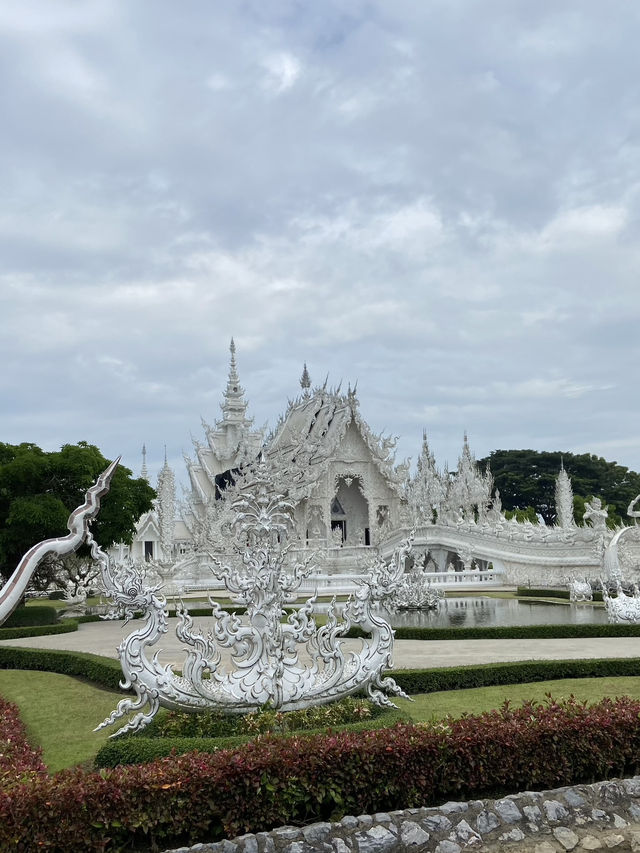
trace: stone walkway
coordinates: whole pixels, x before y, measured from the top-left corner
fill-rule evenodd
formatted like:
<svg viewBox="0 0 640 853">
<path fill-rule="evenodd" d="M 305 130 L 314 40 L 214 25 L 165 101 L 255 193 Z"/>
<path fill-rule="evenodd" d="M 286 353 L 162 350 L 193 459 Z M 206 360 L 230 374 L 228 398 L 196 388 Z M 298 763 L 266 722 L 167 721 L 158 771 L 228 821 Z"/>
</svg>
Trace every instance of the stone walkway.
<svg viewBox="0 0 640 853">
<path fill-rule="evenodd" d="M 579 638 L 581 639 L 416 641 L 399 639 L 394 645 L 395 668 L 429 668 L 524 660 L 550 660 L 600 658 L 621 658 L 640 657 L 640 643 L 637 638 Z M 125 626 L 121 621 L 80 624 L 78 632 L 0 641 L 0 645 L 58 649 L 87 652 L 117 658 L 117 646 L 130 632 L 143 624 L 142 620 L 133 620 Z M 172 663 L 180 667 L 184 658 L 184 650 L 175 636 L 176 618 L 169 619 L 169 630 L 157 646 L 163 650 L 159 657 L 163 664 Z M 360 648 L 360 640 L 344 640 L 346 650 Z M 208 628 L 208 620 L 194 619 L 195 623 Z"/>
</svg>

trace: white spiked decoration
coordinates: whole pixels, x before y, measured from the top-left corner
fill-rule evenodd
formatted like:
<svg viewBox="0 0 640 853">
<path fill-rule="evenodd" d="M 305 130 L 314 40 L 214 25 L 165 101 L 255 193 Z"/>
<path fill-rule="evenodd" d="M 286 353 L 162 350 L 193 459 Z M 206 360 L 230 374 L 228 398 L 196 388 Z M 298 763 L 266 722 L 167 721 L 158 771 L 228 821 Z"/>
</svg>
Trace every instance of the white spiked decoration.
<svg viewBox="0 0 640 853">
<path fill-rule="evenodd" d="M 444 593 L 440 590 L 433 587 L 430 578 L 425 577 L 424 573 L 418 568 L 404 575 L 399 584 L 396 591 L 390 598 L 389 606 L 396 610 L 407 610 L 411 611 L 437 609 L 444 597 Z"/>
<path fill-rule="evenodd" d="M 372 605 L 393 593 L 404 571 L 405 560 L 411 549 L 412 535 L 398 548 L 389 564 L 379 559 L 364 575 L 354 596 L 347 601 L 340 622 L 333 601 L 324 626 L 316 626 L 313 614 L 314 595 L 284 620 L 284 604 L 292 599 L 303 577 L 311 571 L 311 565 L 291 562 L 285 540 L 291 528 L 292 503 L 270 491 L 264 465 L 259 464 L 254 481 L 235 501 L 235 538 L 245 546 L 241 566 L 217 563 L 216 574 L 223 579 L 230 593 L 246 604 L 245 617 L 224 611 L 212 598 L 213 623 L 206 635 L 196 630 L 186 608 L 182 607 L 176 635 L 188 647 L 181 677 L 158 662 L 157 654 L 150 660 L 146 654 L 167 630 L 166 600 L 158 594 L 159 587 L 145 588 L 141 574 L 131 565 L 113 566 L 103 561 L 105 587 L 115 606 L 130 614 L 142 609 L 145 620 L 143 626 L 133 631 L 121 644 L 119 653 L 125 679 L 123 686 L 135 690 L 136 699 L 125 698 L 99 728 L 113 723 L 132 712 L 136 713 L 114 736 L 145 727 L 160 707 L 185 711 L 216 709 L 234 713 L 253 712 L 266 704 L 286 711 L 326 703 L 365 689 L 378 705 L 392 705 L 383 691 L 405 696 L 393 679 L 381 676 L 392 664 L 393 630 L 385 620 L 372 613 Z M 341 638 L 355 625 L 371 637 L 362 640 L 360 651 L 344 652 Z M 222 651 L 228 660 L 223 666 Z"/>
</svg>

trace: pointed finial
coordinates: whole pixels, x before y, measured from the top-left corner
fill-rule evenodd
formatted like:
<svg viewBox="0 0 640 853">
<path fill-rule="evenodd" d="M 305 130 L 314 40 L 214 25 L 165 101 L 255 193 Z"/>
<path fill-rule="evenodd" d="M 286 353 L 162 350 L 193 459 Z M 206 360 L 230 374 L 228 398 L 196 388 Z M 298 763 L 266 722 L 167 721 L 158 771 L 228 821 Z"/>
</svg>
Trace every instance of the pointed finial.
<svg viewBox="0 0 640 853">
<path fill-rule="evenodd" d="M 146 462 L 146 446 L 147 445 L 143 444 L 142 449 L 142 464 L 140 477 L 148 481 L 148 472 Z"/>
<path fill-rule="evenodd" d="M 305 361 L 303 368 L 303 371 L 300 380 L 300 385 L 305 395 L 308 394 L 309 389 L 311 385 L 311 382 L 306 363 Z"/>
<path fill-rule="evenodd" d="M 223 402 L 221 406 L 223 413 L 223 419 L 216 424 L 219 428 L 221 424 L 226 424 L 230 423 L 247 425 L 246 413 L 247 405 L 244 399 L 244 390 L 240 384 L 236 361 L 236 347 L 234 339 L 230 339 L 230 357 L 228 379 Z"/>
<path fill-rule="evenodd" d="M 165 442 L 164 447 L 164 464 L 166 467 L 168 463 L 167 458 L 167 447 Z"/>
</svg>

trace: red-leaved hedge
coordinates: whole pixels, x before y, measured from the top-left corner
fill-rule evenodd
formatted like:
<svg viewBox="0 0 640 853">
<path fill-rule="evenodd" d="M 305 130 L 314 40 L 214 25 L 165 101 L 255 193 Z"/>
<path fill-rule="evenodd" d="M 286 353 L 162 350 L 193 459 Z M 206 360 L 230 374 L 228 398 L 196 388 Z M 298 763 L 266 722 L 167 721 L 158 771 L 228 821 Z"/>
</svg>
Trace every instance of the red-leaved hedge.
<svg viewBox="0 0 640 853">
<path fill-rule="evenodd" d="M 502 795 L 524 789 L 542 789 L 636 773 L 640 762 L 640 702 L 623 697 L 588 708 L 574 701 L 510 708 L 436 725 L 402 725 L 389 729 L 282 739 L 267 736 L 237 749 L 210 754 L 195 753 L 97 773 L 75 770 L 12 785 L 0 794 L 0 850 L 122 850 L 212 840 L 286 824 L 439 803 L 448 800 Z"/>
<path fill-rule="evenodd" d="M 0 789 L 5 788 L 28 775 L 35 774 L 46 774 L 46 768 L 41 759 L 41 750 L 30 745 L 26 737 L 26 733 L 19 715 L 19 710 L 17 706 L 0 697 Z"/>
</svg>

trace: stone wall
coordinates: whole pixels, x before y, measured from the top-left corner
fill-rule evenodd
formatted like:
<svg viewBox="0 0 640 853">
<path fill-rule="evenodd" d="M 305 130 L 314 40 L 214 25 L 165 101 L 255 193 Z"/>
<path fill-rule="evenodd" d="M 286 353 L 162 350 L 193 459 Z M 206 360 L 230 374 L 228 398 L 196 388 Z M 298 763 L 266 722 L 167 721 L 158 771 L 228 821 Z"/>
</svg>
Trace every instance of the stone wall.
<svg viewBox="0 0 640 853">
<path fill-rule="evenodd" d="M 358 817 L 349 816 L 336 823 L 319 823 L 304 827 L 285 827 L 214 843 L 201 843 L 189 848 L 180 848 L 166 853 L 336 853 L 419 853 L 460 853 L 467 848 L 489 852 L 514 850 L 518 853 L 562 853 L 574 850 L 578 853 L 595 850 L 640 853 L 640 776 L 635 778 L 568 787 L 546 792 L 526 792 L 496 800 L 479 800 L 468 802 L 449 802 L 439 807 L 411 809 Z"/>
</svg>

